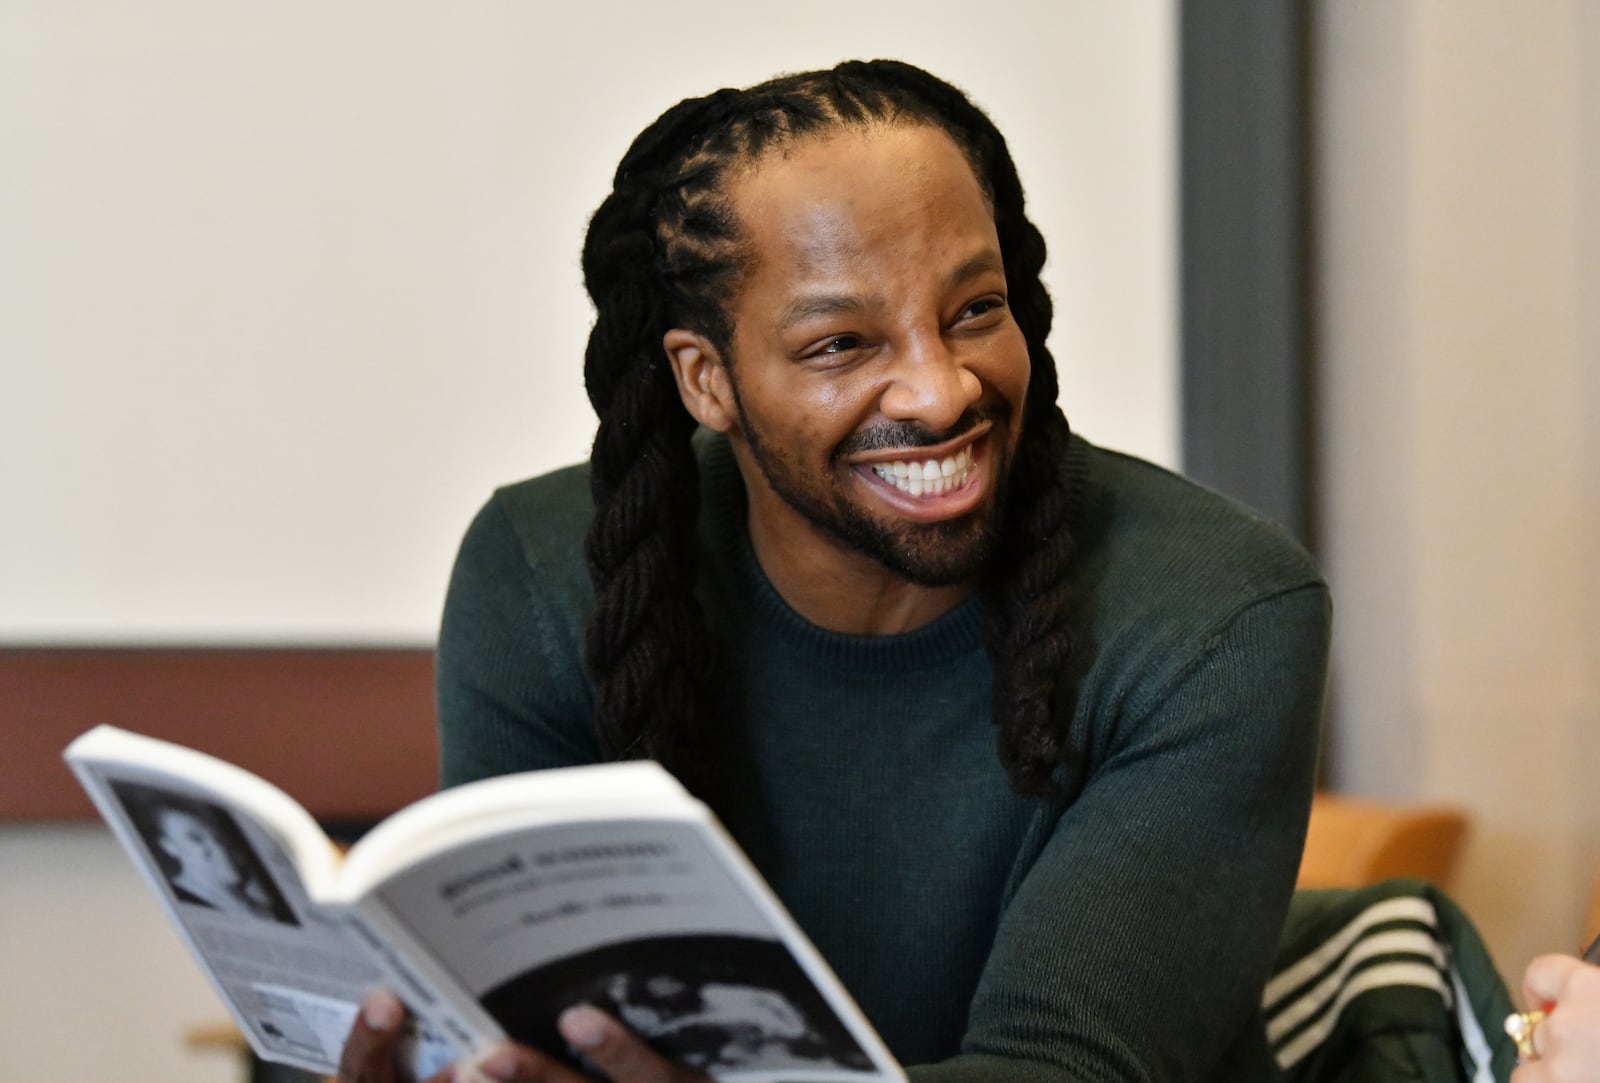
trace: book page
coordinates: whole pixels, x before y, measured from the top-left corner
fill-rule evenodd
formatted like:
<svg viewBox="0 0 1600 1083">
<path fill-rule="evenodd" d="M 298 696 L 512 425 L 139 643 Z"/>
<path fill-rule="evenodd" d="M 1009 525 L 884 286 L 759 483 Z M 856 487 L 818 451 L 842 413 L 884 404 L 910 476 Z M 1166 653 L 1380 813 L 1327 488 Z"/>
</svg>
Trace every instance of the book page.
<svg viewBox="0 0 1600 1083">
<path fill-rule="evenodd" d="M 602 810 L 612 817 L 626 812 L 644 820 L 659 815 L 670 816 L 696 804 L 681 784 L 655 762 L 629 761 L 526 772 L 484 779 L 429 795 L 383 820 L 351 848 L 327 896 L 353 902 L 401 870 L 472 839 L 510 827 L 527 828 L 584 817 L 586 810 Z"/>
<path fill-rule="evenodd" d="M 509 1036 L 577 1064 L 557 1034 L 554 1021 L 569 1006 L 586 1002 L 615 1015 L 672 1060 L 727 1081 L 901 1078 L 834 979 L 819 960 L 794 952 L 766 903 L 719 854 L 727 844 L 714 824 L 695 819 L 591 819 L 491 836 L 424 861 L 380 885 L 374 900 L 405 938 L 431 946 L 434 958 Z"/>
<path fill-rule="evenodd" d="M 364 992 L 388 981 L 348 930 L 342 911 L 323 909 L 312 902 L 296 864 L 280 838 L 236 802 L 196 782 L 137 765 L 75 762 L 76 771 L 254 1048 L 262 1057 L 331 1075 Z M 453 1059 L 456 1051 L 426 1033 L 411 1039 L 424 1058 L 416 1067 L 429 1071 Z"/>
</svg>

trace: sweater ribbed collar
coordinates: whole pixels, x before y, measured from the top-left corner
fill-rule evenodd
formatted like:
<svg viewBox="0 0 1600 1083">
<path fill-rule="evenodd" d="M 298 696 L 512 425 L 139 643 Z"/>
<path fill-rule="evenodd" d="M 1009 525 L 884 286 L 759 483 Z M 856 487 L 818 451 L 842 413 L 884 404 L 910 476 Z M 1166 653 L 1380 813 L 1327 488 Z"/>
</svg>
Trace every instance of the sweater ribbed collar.
<svg viewBox="0 0 1600 1083">
<path fill-rule="evenodd" d="M 896 635 L 857 635 L 834 632 L 815 625 L 790 607 L 771 583 L 755 555 L 748 534 L 743 480 L 725 439 L 701 434 L 703 536 L 711 563 L 700 570 L 703 577 L 714 567 L 722 568 L 720 602 L 743 609 L 745 619 L 739 622 L 764 645 L 774 643 L 815 663 L 837 669 L 845 666 L 859 673 L 896 673 L 947 665 L 954 659 L 985 648 L 985 620 L 981 598 L 971 597 L 931 623 L 913 631 Z"/>
</svg>

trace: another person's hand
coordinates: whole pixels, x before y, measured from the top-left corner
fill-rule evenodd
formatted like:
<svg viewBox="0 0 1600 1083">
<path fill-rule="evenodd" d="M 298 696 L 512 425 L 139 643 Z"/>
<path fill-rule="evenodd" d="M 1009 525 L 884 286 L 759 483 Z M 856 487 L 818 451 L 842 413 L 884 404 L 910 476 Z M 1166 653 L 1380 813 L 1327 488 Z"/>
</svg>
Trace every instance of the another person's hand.
<svg viewBox="0 0 1600 1083">
<path fill-rule="evenodd" d="M 1532 960 L 1523 977 L 1524 1002 L 1530 1010 L 1546 1009 L 1546 1017 L 1535 1026 L 1531 1041 L 1537 1058 L 1520 1065 L 1512 1074 L 1512 1083 L 1600 1083 L 1600 968 L 1566 955 L 1545 955 Z"/>
<path fill-rule="evenodd" d="M 666 1061 L 613 1018 L 593 1008 L 582 1006 L 567 1010 L 558 1021 L 558 1029 L 568 1043 L 616 1083 L 704 1083 L 708 1078 Z M 338 1078 L 339 1083 L 399 1083 L 401 1078 L 396 1065 L 396 1053 L 404 1023 L 404 1007 L 391 993 L 371 993 L 364 1001 L 345 1043 Z M 591 1083 L 587 1077 L 554 1059 L 515 1043 L 504 1043 L 488 1050 L 473 1063 L 462 1063 L 439 1072 L 427 1083 Z"/>
</svg>

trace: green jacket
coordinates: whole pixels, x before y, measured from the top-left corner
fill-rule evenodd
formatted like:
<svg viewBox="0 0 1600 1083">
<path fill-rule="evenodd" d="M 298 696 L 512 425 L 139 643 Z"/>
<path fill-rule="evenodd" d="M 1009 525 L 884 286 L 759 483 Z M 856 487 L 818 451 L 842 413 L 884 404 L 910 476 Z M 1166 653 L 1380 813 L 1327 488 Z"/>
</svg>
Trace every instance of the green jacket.
<svg viewBox="0 0 1600 1083">
<path fill-rule="evenodd" d="M 1296 893 L 1263 1002 L 1268 1038 L 1279 1066 L 1290 1083 L 1489 1083 L 1508 1079 L 1516 1058 L 1515 1046 L 1503 1031 L 1503 1020 L 1514 1008 L 1505 986 L 1480 938 L 1461 910 L 1439 889 L 1421 880 L 1396 880 L 1357 890 L 1303 891 Z"/>
</svg>

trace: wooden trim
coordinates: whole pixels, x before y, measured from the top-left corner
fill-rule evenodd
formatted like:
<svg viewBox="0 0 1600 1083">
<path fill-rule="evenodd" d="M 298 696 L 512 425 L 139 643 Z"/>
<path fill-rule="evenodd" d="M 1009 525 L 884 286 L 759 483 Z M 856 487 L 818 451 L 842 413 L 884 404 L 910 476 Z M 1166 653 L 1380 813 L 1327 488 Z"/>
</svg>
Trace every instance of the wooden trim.
<svg viewBox="0 0 1600 1083">
<path fill-rule="evenodd" d="M 100 722 L 186 744 L 243 766 L 281 787 L 324 822 L 370 823 L 435 789 L 437 769 L 431 651 L 424 649 L 367 649 L 3 648 L 0 657 L 0 820 L 49 820 L 89 818 L 94 812 L 61 759 L 61 750 L 76 735 Z"/>
</svg>

